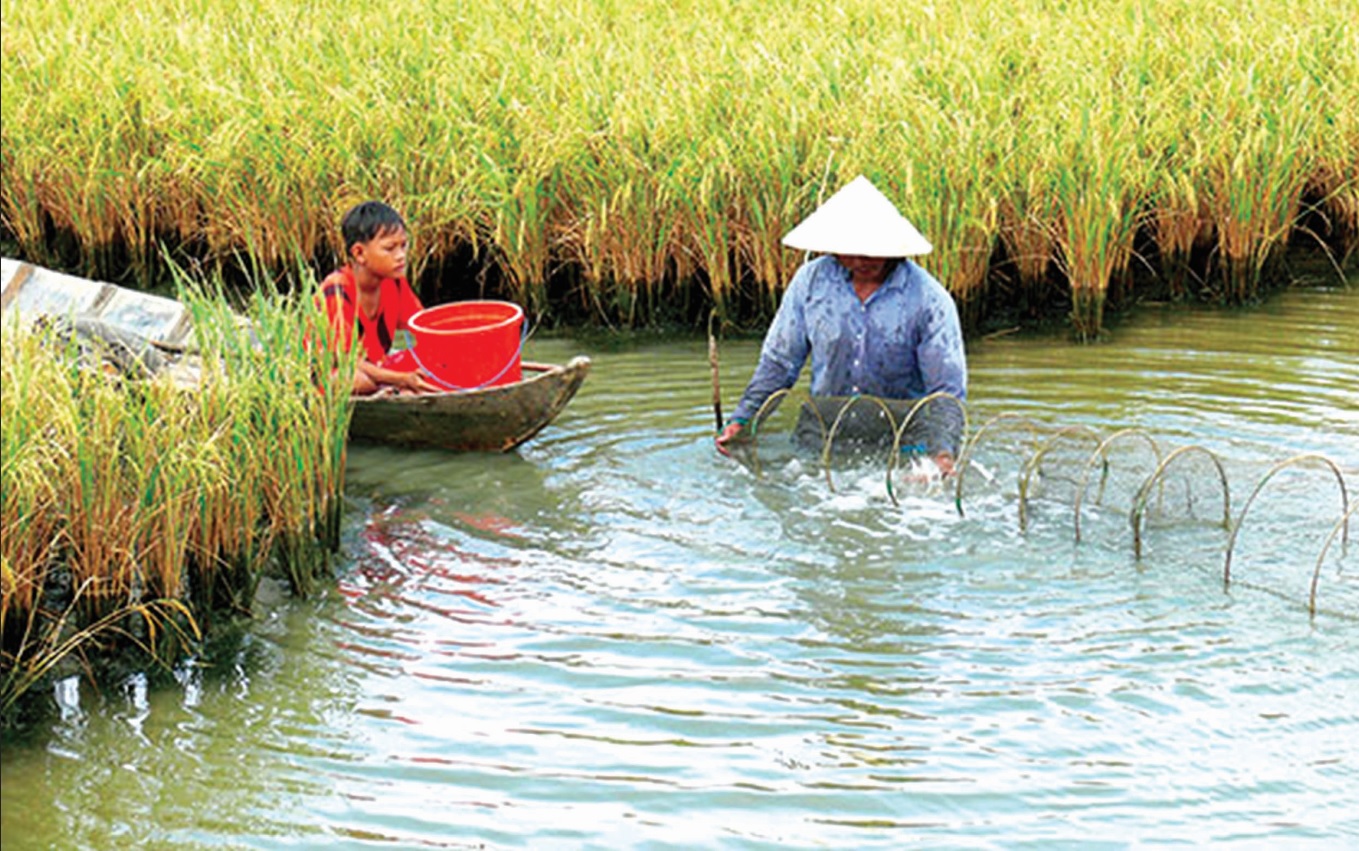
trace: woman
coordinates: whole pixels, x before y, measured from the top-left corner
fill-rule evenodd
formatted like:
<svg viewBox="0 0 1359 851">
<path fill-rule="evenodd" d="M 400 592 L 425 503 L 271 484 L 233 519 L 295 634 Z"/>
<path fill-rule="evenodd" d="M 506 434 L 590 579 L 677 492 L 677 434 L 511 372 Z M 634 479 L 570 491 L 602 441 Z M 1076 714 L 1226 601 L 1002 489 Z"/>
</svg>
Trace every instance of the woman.
<svg viewBox="0 0 1359 851">
<path fill-rule="evenodd" d="M 794 385 L 809 354 L 812 360 L 811 393 L 814 397 L 868 395 L 891 399 L 916 399 L 939 391 L 966 400 L 966 361 L 958 314 L 951 296 L 938 281 L 908 258 L 929 253 L 933 247 L 866 177 L 860 176 L 839 191 L 782 239 L 785 246 L 824 254 L 800 267 L 789 286 L 763 344 L 760 360 L 730 422 L 716 439 L 719 451 L 738 436 L 771 393 Z M 952 474 L 955 446 L 930 446 L 930 453 L 943 475 Z"/>
</svg>

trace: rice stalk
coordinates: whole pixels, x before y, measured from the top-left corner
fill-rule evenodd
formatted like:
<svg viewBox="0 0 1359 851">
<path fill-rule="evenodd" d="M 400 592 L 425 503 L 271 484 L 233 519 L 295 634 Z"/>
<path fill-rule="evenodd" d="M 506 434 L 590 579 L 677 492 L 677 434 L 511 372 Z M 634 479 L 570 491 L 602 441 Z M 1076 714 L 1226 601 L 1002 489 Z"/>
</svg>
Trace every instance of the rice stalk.
<svg viewBox="0 0 1359 851">
<path fill-rule="evenodd" d="M 1102 331 L 1104 305 L 1111 278 L 1126 268 L 1132 257 L 1132 247 L 1137 225 L 1138 188 L 1128 179 L 1132 163 L 1116 149 L 1112 150 L 1088 139 L 1077 139 L 1071 160 L 1057 171 L 1054 187 L 1061 216 L 1056 240 L 1060 250 L 1056 261 L 1069 279 L 1071 290 L 1071 320 L 1076 336 L 1082 340 L 1096 339 Z"/>
<path fill-rule="evenodd" d="M 83 588 L 77 588 L 71 605 L 60 611 L 34 609 L 26 614 L 19 640 L 0 651 L 0 718 L 8 718 L 18 702 L 51 674 L 77 656 L 85 673 L 91 674 L 90 656 L 112 644 L 134 648 L 154 663 L 166 665 L 202 637 L 189 608 L 177 600 L 160 600 L 126 605 L 107 612 L 94 621 L 80 627 Z"/>
<path fill-rule="evenodd" d="M 981 127 L 961 113 L 928 110 L 922 106 L 916 119 L 902 126 L 898 142 L 904 163 L 904 188 L 894 193 L 903 199 L 898 205 L 929 238 L 935 250 L 918 261 L 952 292 L 965 326 L 974 329 L 979 322 L 982 297 L 991 255 L 999 230 L 998 188 L 994 181 L 997 153 Z M 877 181 L 891 197 L 896 183 L 884 174 Z"/>
<path fill-rule="evenodd" d="M 1159 251 L 1171 298 L 1181 301 L 1191 295 L 1192 259 L 1195 249 L 1211 236 L 1211 217 L 1188 171 L 1163 171 L 1157 178 L 1159 187 L 1154 190 L 1149 217 L 1151 226 Z"/>
<path fill-rule="evenodd" d="M 297 594 L 308 593 L 324 575 L 339 540 L 352 353 L 342 355 L 322 339 L 311 294 L 285 296 L 263 278 L 248 304 L 248 322 L 231 309 L 221 284 L 200 286 L 181 280 L 195 323 L 195 350 L 200 358 L 201 382 L 190 392 L 163 377 L 137 381 L 108 373 L 71 342 L 62 342 L 53 327 L 39 333 L 6 328 L 0 362 L 0 402 L 6 427 L 0 435 L 0 522 L 0 649 L 4 652 L 6 701 L 31 686 L 76 648 L 90 647 L 94 635 L 159 650 L 167 630 L 182 639 L 219 610 L 249 611 L 261 575 L 274 563 L 284 571 Z"/>
<path fill-rule="evenodd" d="M 1312 154 L 1316 107 L 1315 91 L 1305 83 L 1252 100 L 1243 94 L 1259 84 L 1250 68 L 1235 74 L 1223 74 L 1216 87 L 1217 97 L 1230 105 L 1213 116 L 1207 159 L 1208 182 L 1204 201 L 1215 222 L 1223 281 L 1220 297 L 1231 304 L 1257 299 L 1265 265 L 1286 242 L 1299 216 L 1301 197 L 1313 168 Z"/>
<path fill-rule="evenodd" d="M 1252 299 L 1262 269 L 1296 226 L 1300 190 L 1315 198 L 1329 226 L 1315 230 L 1341 256 L 1353 250 L 1359 230 L 1353 17 L 1346 5 L 1250 0 L 1231 9 L 1179 0 L 1105 3 L 1096 14 L 1056 15 L 1041 1 L 899 8 L 856 0 L 823 7 L 779 1 L 755 8 L 710 1 L 558 4 L 538 0 L 465 8 L 419 0 L 398 0 L 385 18 L 319 5 L 205 3 L 136 8 L 95 0 L 83 5 L 6 3 L 0 111 L 0 222 L 27 258 L 114 278 L 152 278 L 161 241 L 174 257 L 221 268 L 240 255 L 273 274 L 341 256 L 333 223 L 357 199 L 383 197 L 408 215 L 415 239 L 412 274 L 468 251 L 497 266 L 506 296 L 543 315 L 580 305 L 603 321 L 643 325 L 681 304 L 693 315 L 768 314 L 800 258 L 778 244 L 823 187 L 863 171 L 883 179 L 911 214 L 939 218 L 939 269 L 966 302 L 976 302 L 988 272 L 985 232 L 1003 241 L 1019 284 L 1005 299 L 1033 299 L 1055 259 L 1071 279 L 1079 335 L 1096 334 L 1109 284 L 1071 259 L 1082 239 L 1118 243 L 1120 235 L 1073 234 L 1072 220 L 1146 215 L 1179 296 L 1186 244 L 1214 240 L 1223 300 Z M 1152 170 L 1122 193 L 1107 184 L 1109 170 Z M 1081 108 L 1103 141 L 1096 160 L 1082 136 Z M 939 138 L 914 147 L 940 121 L 973 140 Z M 1094 197 L 1078 215 L 1070 199 L 1088 180 Z M 1114 260 L 1115 287 L 1127 264 Z"/>
<path fill-rule="evenodd" d="M 12 625 L 24 621 L 35 608 L 60 549 L 61 519 L 61 493 L 57 477 L 54 428 L 48 427 L 61 403 L 60 382 L 64 375 L 55 370 L 53 360 L 45 356 L 38 336 L 17 334 L 12 326 L 3 335 L 3 356 L 0 360 L 0 413 L 6 426 L 0 433 L 0 555 L 0 619 L 5 646 L 10 646 Z"/>
</svg>

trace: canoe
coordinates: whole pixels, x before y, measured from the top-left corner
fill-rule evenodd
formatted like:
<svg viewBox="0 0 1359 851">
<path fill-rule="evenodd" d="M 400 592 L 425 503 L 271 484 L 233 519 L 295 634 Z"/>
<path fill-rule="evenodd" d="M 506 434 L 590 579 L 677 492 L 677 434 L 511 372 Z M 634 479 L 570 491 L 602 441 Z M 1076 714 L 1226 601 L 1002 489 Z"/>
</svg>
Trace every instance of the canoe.
<svg viewBox="0 0 1359 851">
<path fill-rule="evenodd" d="M 384 395 L 353 398 L 350 440 L 463 451 L 509 451 L 535 436 L 563 410 L 583 383 L 592 365 L 588 357 L 579 356 L 564 365 L 523 362 L 523 381 L 483 389 L 424 395 Z M 112 365 L 124 370 L 135 365 L 137 375 L 168 369 L 175 380 L 190 387 L 197 382 L 191 355 L 162 358 L 159 353 L 193 350 L 193 333 L 187 308 L 178 301 L 58 272 L 7 258 L 0 262 L 0 312 L 15 313 L 24 327 L 31 327 L 44 316 L 67 318 L 78 333 L 100 337 L 103 353 L 120 355 Z"/>
<path fill-rule="evenodd" d="M 571 400 L 589 373 L 591 363 L 589 357 L 575 356 L 565 366 L 523 362 L 524 381 L 477 390 L 432 394 L 354 397 L 349 435 L 351 440 L 460 451 L 508 451 L 527 441 L 549 424 Z"/>
</svg>

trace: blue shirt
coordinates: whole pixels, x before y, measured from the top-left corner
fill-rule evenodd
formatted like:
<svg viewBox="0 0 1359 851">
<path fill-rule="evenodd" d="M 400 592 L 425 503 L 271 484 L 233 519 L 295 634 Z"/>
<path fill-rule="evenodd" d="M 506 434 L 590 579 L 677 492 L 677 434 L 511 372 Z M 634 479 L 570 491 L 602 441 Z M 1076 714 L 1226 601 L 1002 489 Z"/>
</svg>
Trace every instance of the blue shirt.
<svg viewBox="0 0 1359 851">
<path fill-rule="evenodd" d="M 828 254 L 804 264 L 793 277 L 765 339 L 756 370 L 732 417 L 749 421 L 772 392 L 794 385 L 809 354 L 812 360 L 811 395 L 870 395 L 894 399 L 911 399 L 942 391 L 966 400 L 966 361 L 957 309 L 949 293 L 931 275 L 910 260 L 901 260 L 878 289 L 863 303 L 856 294 L 848 271 Z"/>
</svg>

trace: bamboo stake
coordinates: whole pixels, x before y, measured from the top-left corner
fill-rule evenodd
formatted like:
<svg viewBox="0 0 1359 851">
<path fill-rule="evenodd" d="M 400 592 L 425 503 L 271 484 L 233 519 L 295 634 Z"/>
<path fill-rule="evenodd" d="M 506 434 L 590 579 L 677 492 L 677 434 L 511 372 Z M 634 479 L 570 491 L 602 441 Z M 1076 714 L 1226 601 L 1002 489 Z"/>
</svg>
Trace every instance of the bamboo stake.
<svg viewBox="0 0 1359 851">
<path fill-rule="evenodd" d="M 712 399 L 715 421 L 716 432 L 721 434 L 724 424 L 721 403 L 718 350 L 718 346 L 713 324 L 717 316 L 716 309 L 710 313 L 708 328 L 708 357 L 711 373 Z"/>
</svg>

